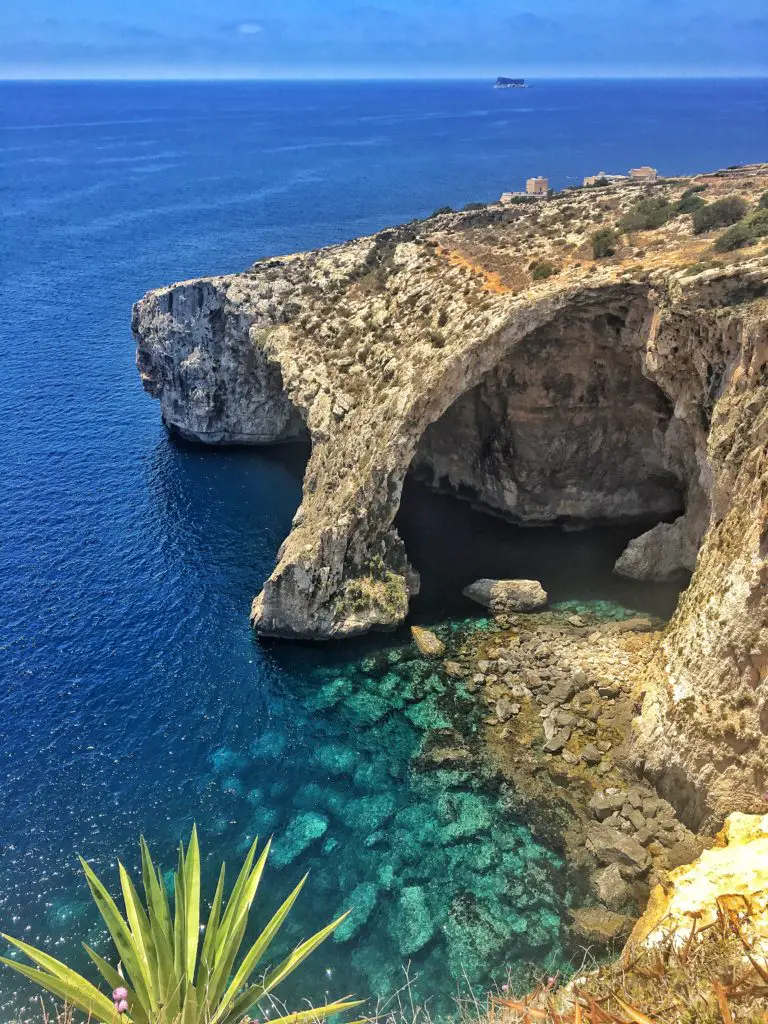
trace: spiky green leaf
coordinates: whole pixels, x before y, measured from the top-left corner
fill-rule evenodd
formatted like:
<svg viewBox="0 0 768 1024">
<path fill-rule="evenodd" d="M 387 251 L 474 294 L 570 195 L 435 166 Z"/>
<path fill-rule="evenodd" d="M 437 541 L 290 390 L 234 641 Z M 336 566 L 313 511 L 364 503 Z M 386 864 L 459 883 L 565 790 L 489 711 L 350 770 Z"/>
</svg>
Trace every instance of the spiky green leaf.
<svg viewBox="0 0 768 1024">
<path fill-rule="evenodd" d="M 148 1009 L 150 1004 L 149 997 L 141 964 L 138 957 L 133 937 L 128 926 L 108 892 L 85 860 L 79 858 L 95 903 L 112 937 L 123 965 L 128 974 L 138 1000 Z"/>
</svg>

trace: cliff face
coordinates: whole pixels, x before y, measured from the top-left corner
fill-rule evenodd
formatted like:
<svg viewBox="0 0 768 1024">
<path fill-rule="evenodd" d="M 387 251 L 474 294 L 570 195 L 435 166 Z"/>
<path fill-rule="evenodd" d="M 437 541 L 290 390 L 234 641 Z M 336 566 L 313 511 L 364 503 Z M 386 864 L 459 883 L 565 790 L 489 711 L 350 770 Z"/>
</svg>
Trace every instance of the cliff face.
<svg viewBox="0 0 768 1024">
<path fill-rule="evenodd" d="M 547 203 L 442 216 L 320 251 L 261 262 L 242 275 L 186 283 L 151 292 L 134 307 L 139 370 L 170 428 L 201 441 L 265 443 L 308 433 L 312 444 L 302 501 L 273 572 L 253 604 L 252 624 L 264 634 L 321 638 L 345 636 L 402 622 L 418 581 L 393 525 L 406 472 L 412 470 L 433 483 L 521 521 L 617 521 L 650 516 L 668 520 L 632 542 L 616 569 L 641 578 L 668 578 L 697 567 L 649 676 L 646 704 L 638 734 L 638 759 L 694 825 L 734 808 L 753 809 L 763 783 L 758 762 L 768 751 L 766 596 L 766 348 L 768 257 L 754 248 L 730 254 L 708 270 L 697 264 L 711 255 L 712 237 L 692 237 L 688 216 L 627 240 L 610 260 L 593 260 L 588 235 L 638 200 L 636 187 L 618 186 L 567 194 Z M 763 167 L 701 178 L 708 200 L 736 191 L 754 199 L 768 184 Z M 727 702 L 735 699 L 734 712 L 748 719 L 751 747 L 711 733 Z M 690 182 L 656 187 L 674 200 Z M 533 271 L 545 260 L 556 273 L 536 282 Z M 682 743 L 683 721 L 697 724 Z"/>
</svg>

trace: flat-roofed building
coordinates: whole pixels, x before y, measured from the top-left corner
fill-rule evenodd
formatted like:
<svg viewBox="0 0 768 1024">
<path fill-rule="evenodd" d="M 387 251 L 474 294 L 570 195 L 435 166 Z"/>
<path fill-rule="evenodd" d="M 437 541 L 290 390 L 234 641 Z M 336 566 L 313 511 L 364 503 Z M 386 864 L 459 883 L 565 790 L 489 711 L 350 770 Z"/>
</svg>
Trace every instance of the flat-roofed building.
<svg viewBox="0 0 768 1024">
<path fill-rule="evenodd" d="M 526 185 L 526 194 L 534 196 L 548 196 L 549 188 L 548 178 L 541 176 L 527 178 Z"/>
<path fill-rule="evenodd" d="M 637 181 L 650 182 L 655 182 L 658 178 L 658 173 L 655 168 L 648 166 L 641 166 L 641 167 L 630 169 L 629 174 L 630 179 Z"/>
</svg>

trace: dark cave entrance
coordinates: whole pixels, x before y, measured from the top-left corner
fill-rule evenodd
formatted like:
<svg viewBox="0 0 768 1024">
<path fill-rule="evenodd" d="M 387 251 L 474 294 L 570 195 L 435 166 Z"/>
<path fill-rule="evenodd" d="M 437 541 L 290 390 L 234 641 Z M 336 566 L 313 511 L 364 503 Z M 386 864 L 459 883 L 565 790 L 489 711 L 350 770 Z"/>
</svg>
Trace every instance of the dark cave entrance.
<svg viewBox="0 0 768 1024">
<path fill-rule="evenodd" d="M 412 600 L 413 615 L 427 617 L 478 611 L 460 595 L 462 587 L 482 576 L 539 578 L 554 600 L 609 600 L 666 617 L 672 612 L 687 575 L 682 568 L 675 582 L 649 583 L 614 576 L 613 565 L 629 541 L 661 522 L 672 522 L 684 513 L 694 454 L 664 392 L 643 373 L 641 331 L 647 311 L 647 301 L 636 296 L 568 310 L 514 345 L 477 385 L 462 395 L 423 433 L 409 471 L 396 524 L 411 562 L 422 576 L 422 594 Z"/>
</svg>

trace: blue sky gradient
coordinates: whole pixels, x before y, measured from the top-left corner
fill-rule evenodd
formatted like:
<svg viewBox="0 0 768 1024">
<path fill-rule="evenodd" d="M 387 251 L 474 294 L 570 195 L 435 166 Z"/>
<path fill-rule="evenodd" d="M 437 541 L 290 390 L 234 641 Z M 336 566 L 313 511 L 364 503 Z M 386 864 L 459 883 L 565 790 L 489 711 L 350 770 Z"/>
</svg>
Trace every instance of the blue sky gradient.
<svg viewBox="0 0 768 1024">
<path fill-rule="evenodd" d="M 335 0 L 129 0 L 107 4 L 100 0 L 34 0 L 2 5 L 0 12 L 0 78 L 247 78 L 494 77 L 498 74 L 550 77 L 567 76 L 744 76 L 768 74 L 768 7 L 765 0 L 577 0 L 387 0 L 371 3 Z"/>
</svg>

